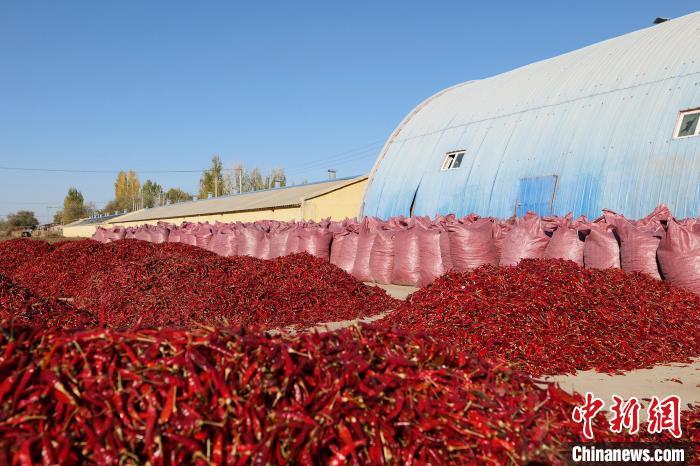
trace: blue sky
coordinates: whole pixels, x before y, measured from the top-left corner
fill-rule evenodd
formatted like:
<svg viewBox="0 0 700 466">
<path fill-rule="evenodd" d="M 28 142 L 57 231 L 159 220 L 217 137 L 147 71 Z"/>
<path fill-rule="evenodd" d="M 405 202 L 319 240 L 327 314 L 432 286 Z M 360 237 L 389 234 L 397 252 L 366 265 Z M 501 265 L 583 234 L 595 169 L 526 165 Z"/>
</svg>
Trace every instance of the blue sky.
<svg viewBox="0 0 700 466">
<path fill-rule="evenodd" d="M 239 162 L 266 170 L 284 166 L 293 181 L 324 179 L 328 168 L 337 168 L 339 178 L 369 171 L 381 145 L 405 114 L 423 99 L 444 88 L 463 81 L 485 77 L 648 26 L 656 16 L 675 17 L 695 11 L 696 1 L 480 2 L 449 1 L 251 2 L 120 1 L 116 2 L 73 1 L 69 2 L 12 0 L 0 5 L 0 166 L 60 169 L 135 170 L 190 170 L 206 168 L 213 153 L 220 154 L 226 166 Z M 21 209 L 33 210 L 45 222 L 61 202 L 69 186 L 74 186 L 99 207 L 112 198 L 114 174 L 43 173 L 0 170 L 0 216 Z M 199 174 L 140 174 L 142 182 L 149 177 L 166 186 L 196 191 Z"/>
</svg>

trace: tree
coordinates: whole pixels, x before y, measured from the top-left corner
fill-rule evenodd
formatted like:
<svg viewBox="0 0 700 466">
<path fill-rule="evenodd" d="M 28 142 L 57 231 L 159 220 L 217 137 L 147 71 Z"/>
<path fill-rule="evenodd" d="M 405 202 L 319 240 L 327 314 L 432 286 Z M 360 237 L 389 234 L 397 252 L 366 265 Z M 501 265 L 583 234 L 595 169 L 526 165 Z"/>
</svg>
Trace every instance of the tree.
<svg viewBox="0 0 700 466">
<path fill-rule="evenodd" d="M 271 173 L 271 187 L 284 187 L 287 185 L 287 181 L 285 172 L 283 168 L 274 168 Z"/>
<path fill-rule="evenodd" d="M 34 211 L 18 211 L 18 212 L 8 215 L 6 222 L 7 227 L 12 228 L 29 228 L 33 229 L 37 227 L 39 223 L 35 216 Z"/>
<path fill-rule="evenodd" d="M 203 172 L 200 181 L 200 186 L 198 196 L 199 199 L 204 199 L 208 198 L 210 193 L 216 197 L 222 195 L 229 194 L 230 191 L 227 192 L 227 186 L 231 183 L 224 183 L 223 166 L 221 159 L 218 155 L 213 155 L 211 163 L 211 167 Z"/>
<path fill-rule="evenodd" d="M 225 176 L 225 183 L 228 187 L 230 192 L 239 192 L 237 193 L 253 191 L 252 190 L 250 175 L 243 164 L 238 163 L 234 166 L 232 171 Z"/>
<path fill-rule="evenodd" d="M 127 174 L 127 190 L 129 198 L 133 206 L 132 209 L 136 209 L 138 199 L 140 194 L 140 185 L 139 180 L 137 174 L 133 170 L 129 170 Z"/>
<path fill-rule="evenodd" d="M 243 164 L 238 163 L 232 168 L 231 173 L 224 176 L 224 181 L 229 193 L 234 192 L 248 192 L 277 187 L 283 187 L 287 185 L 286 175 L 283 168 L 279 168 L 273 169 L 271 173 L 263 179 L 260 169 L 256 167 L 251 170 L 247 170 Z"/>
<path fill-rule="evenodd" d="M 152 181 L 149 178 L 143 185 L 141 189 L 141 197 L 143 201 L 142 207 L 147 208 L 151 208 L 157 205 L 162 205 L 164 192 L 162 186 L 157 183 Z"/>
<path fill-rule="evenodd" d="M 63 208 L 62 210 L 57 212 L 54 216 L 54 223 L 60 223 L 67 224 L 79 219 L 83 218 L 89 215 L 89 208 L 84 203 L 84 198 L 81 192 L 72 186 L 68 191 L 68 193 L 64 199 Z"/>
<path fill-rule="evenodd" d="M 249 175 L 250 181 L 250 187 L 251 187 L 250 191 L 256 191 L 264 189 L 263 180 L 259 169 L 256 167 L 251 170 Z"/>
<path fill-rule="evenodd" d="M 184 191 L 179 188 L 170 188 L 165 194 L 165 198 L 168 202 L 173 203 L 188 201 L 193 199 L 192 195 Z"/>
<path fill-rule="evenodd" d="M 132 170 L 127 171 L 129 172 L 120 171 L 115 182 L 115 195 L 114 204 L 110 203 L 107 205 L 114 210 L 118 211 L 126 209 L 130 211 L 135 209 L 140 196 L 140 185 L 138 175 Z"/>
<path fill-rule="evenodd" d="M 122 210 L 126 208 L 126 202 L 129 196 L 128 181 L 126 172 L 120 171 L 117 176 L 115 183 L 115 195 L 114 204 L 115 210 Z"/>
</svg>

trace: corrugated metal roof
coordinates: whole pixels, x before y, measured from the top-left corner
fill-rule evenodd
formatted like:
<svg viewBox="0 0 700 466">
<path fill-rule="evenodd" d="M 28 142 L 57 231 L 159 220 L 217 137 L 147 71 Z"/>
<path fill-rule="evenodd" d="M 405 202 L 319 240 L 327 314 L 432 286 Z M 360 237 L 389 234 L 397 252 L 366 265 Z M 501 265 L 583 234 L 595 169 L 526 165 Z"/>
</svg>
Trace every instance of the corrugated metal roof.
<svg viewBox="0 0 700 466">
<path fill-rule="evenodd" d="M 351 177 L 286 187 L 225 196 L 209 199 L 191 201 L 136 211 L 113 219 L 110 223 L 139 221 L 207 215 L 288 207 L 296 207 L 301 205 L 302 200 L 309 199 L 366 179 L 367 175 L 356 177 Z"/>
<path fill-rule="evenodd" d="M 528 208 L 562 214 L 570 211 L 595 217 L 605 206 L 635 218 L 645 215 L 660 202 L 667 203 L 677 216 L 696 216 L 700 211 L 700 137 L 672 139 L 679 111 L 700 106 L 700 13 L 695 13 L 486 79 L 465 83 L 440 92 L 417 107 L 391 135 L 372 171 L 363 203 L 362 214 L 383 217 L 408 214 L 427 215 L 443 213 L 495 215 L 503 218 Z M 460 169 L 440 171 L 445 152 L 462 149 L 467 151 Z"/>
<path fill-rule="evenodd" d="M 106 223 L 110 220 L 120 216 L 121 214 L 115 214 L 113 215 L 109 215 L 101 216 L 90 218 L 86 218 L 78 220 L 64 226 L 75 226 L 94 225 L 99 224 Z"/>
</svg>

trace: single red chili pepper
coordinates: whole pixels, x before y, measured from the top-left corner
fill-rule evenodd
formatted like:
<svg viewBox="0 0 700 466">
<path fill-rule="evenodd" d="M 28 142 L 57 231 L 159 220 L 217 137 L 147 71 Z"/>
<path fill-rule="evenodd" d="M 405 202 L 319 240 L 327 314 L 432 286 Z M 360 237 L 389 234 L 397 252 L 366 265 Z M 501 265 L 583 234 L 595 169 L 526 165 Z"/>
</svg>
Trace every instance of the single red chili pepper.
<svg viewBox="0 0 700 466">
<path fill-rule="evenodd" d="M 158 421 L 161 425 L 168 421 L 173 412 L 176 412 L 176 407 L 177 385 L 171 385 L 168 391 L 168 394 L 166 399 Z"/>
</svg>

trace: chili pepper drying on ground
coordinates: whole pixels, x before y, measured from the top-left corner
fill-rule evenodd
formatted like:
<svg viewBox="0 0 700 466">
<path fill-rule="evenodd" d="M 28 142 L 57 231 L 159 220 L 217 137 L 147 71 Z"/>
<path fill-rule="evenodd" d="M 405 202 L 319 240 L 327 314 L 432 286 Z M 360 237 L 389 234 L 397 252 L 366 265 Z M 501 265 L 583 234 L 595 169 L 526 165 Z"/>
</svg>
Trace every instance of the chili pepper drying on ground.
<svg viewBox="0 0 700 466">
<path fill-rule="evenodd" d="M 700 355 L 700 296 L 637 273 L 627 273 L 617 269 L 599 270 L 585 269 L 570 261 L 529 259 L 514 267 L 482 267 L 470 273 L 451 273 L 413 294 L 401 307 L 377 325 L 394 326 L 413 331 L 425 331 L 465 349 L 519 364 L 533 375 L 568 373 L 590 369 L 611 372 L 647 367 L 666 362 L 685 362 Z"/>
<path fill-rule="evenodd" d="M 16 404 L 6 398 L 0 401 L 0 448 L 10 460 L 40 462 L 42 454 L 55 456 L 58 464 L 139 462 L 151 464 L 244 462 L 271 463 L 301 462 L 355 464 L 378 463 L 524 463 L 529 460 L 562 462 L 561 444 L 579 439 L 580 430 L 569 414 L 580 397 L 567 395 L 554 386 L 541 389 L 526 375 L 505 365 L 457 351 L 427 336 L 369 327 L 348 329 L 334 333 L 270 336 L 241 328 L 225 330 L 203 329 L 160 329 L 123 332 L 98 328 L 80 331 L 43 330 L 26 327 L 0 327 L 0 355 L 11 345 L 11 356 L 0 359 L 0 377 L 17 388 Z M 599 421 L 593 426 L 598 439 L 606 440 L 607 431 Z M 38 362 L 19 390 L 21 378 L 33 361 Z M 193 378 L 198 381 L 194 392 L 187 388 Z M 253 361 L 263 370 L 247 371 Z M 42 442 L 38 438 L 56 439 L 60 443 Z M 197 363 L 187 356 L 196 350 Z M 130 348 L 135 358 L 123 348 Z"/>
<path fill-rule="evenodd" d="M 229 325 L 243 324 L 274 328 L 293 326 L 301 328 L 329 321 L 353 319 L 380 313 L 398 307 L 398 301 L 390 297 L 381 289 L 364 285 L 342 270 L 325 261 L 306 254 L 296 254 L 271 260 L 262 260 L 249 257 L 221 257 L 200 248 L 176 243 L 153 244 L 141 241 L 127 240 L 106 244 L 86 240 L 61 244 L 36 257 L 34 253 L 20 270 L 14 270 L 9 277 L 32 292 L 47 298 L 71 299 L 75 307 L 88 310 L 93 319 L 99 321 L 104 313 L 103 324 L 114 327 L 152 326 Z M 46 325 L 37 319 L 36 324 Z"/>
<path fill-rule="evenodd" d="M 44 298 L 37 296 L 26 289 L 14 283 L 5 276 L 0 275 L 0 320 L 12 320 L 18 324 L 30 325 L 37 323 L 47 327 L 82 327 L 95 325 L 95 321 L 88 312 L 77 309 L 67 302 L 49 298 Z"/>
</svg>

